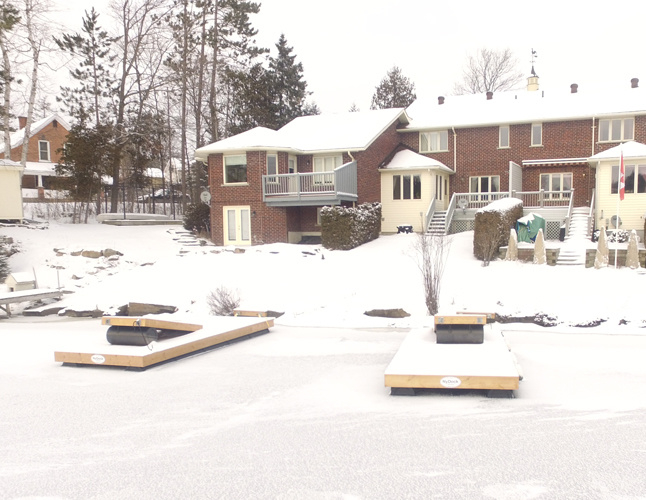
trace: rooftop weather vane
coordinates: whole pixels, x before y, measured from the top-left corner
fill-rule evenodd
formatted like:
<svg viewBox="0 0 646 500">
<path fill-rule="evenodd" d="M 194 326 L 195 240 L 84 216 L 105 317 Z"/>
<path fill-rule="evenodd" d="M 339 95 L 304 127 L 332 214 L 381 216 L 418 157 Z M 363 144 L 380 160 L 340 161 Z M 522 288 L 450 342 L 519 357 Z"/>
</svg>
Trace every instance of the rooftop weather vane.
<svg viewBox="0 0 646 500">
<path fill-rule="evenodd" d="M 537 75 L 534 69 L 534 64 L 535 60 L 538 56 L 536 51 L 532 48 L 531 51 L 531 63 L 532 67 L 531 68 L 531 72 L 532 76 L 537 76 Z"/>
</svg>

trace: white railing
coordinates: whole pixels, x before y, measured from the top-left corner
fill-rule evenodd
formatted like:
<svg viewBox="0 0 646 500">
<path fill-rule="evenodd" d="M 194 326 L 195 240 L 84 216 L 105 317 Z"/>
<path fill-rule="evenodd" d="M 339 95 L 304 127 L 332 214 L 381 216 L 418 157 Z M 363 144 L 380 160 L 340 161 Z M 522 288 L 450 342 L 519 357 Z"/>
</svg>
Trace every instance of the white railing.
<svg viewBox="0 0 646 500">
<path fill-rule="evenodd" d="M 454 196 L 456 204 L 455 206 L 462 207 L 466 209 L 477 209 L 486 206 L 490 203 L 497 200 L 510 197 L 508 192 L 494 192 L 492 193 L 455 193 Z"/>
<path fill-rule="evenodd" d="M 356 162 L 351 162 L 336 168 L 333 172 L 313 172 L 290 174 L 262 175 L 263 199 L 275 197 L 293 197 L 299 199 L 303 196 L 321 195 L 332 196 L 342 195 L 357 197 L 357 173 Z"/>
<path fill-rule="evenodd" d="M 563 207 L 570 206 L 574 190 L 566 191 L 551 191 L 539 190 L 541 191 L 519 192 L 513 191 L 511 196 L 522 200 L 524 207 L 533 207 L 537 208 L 554 207 Z"/>
<path fill-rule="evenodd" d="M 451 226 L 452 221 L 456 206 L 456 194 L 453 194 L 447 209 L 445 221 L 445 234 L 448 234 Z"/>
<path fill-rule="evenodd" d="M 428 208 L 424 217 L 424 231 L 427 232 L 429 228 L 430 223 L 433 217 L 435 210 L 436 199 L 434 198 L 433 198 Z"/>
</svg>

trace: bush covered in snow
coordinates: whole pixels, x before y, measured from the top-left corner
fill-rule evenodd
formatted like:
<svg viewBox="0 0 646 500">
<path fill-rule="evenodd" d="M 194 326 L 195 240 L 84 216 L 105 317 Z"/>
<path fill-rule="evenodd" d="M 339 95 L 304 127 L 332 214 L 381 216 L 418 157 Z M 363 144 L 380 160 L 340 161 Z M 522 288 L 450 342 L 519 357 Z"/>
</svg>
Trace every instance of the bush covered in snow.
<svg viewBox="0 0 646 500">
<path fill-rule="evenodd" d="M 482 260 L 485 265 L 499 252 L 499 248 L 507 243 L 510 229 L 514 227 L 516 223 L 523 215 L 522 201 L 514 198 L 506 198 L 494 202 L 476 212 L 474 226 L 474 255 L 477 259 Z"/>
<path fill-rule="evenodd" d="M 607 230 L 606 233 L 607 242 L 613 243 L 617 242 L 624 243 L 628 241 L 630 236 L 630 232 L 626 230 L 613 230 Z M 600 230 L 595 230 L 592 236 L 592 241 L 597 242 L 599 238 Z"/>
<path fill-rule="evenodd" d="M 323 207 L 321 211 L 321 219 L 322 245 L 329 249 L 350 250 L 378 237 L 381 229 L 381 203 L 366 203 L 354 208 L 349 208 L 340 206 L 328 207 Z"/>
</svg>

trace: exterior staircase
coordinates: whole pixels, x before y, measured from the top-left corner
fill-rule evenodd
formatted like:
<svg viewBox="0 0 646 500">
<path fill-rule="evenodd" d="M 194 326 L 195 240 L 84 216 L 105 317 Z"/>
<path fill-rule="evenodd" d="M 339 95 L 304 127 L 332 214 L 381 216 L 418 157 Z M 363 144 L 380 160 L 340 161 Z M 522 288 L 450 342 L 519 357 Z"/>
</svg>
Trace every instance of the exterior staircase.
<svg viewBox="0 0 646 500">
<path fill-rule="evenodd" d="M 585 265 L 586 248 L 590 241 L 591 236 L 588 223 L 589 207 L 580 207 L 572 209 L 572 214 L 570 222 L 568 234 L 566 235 L 556 263 L 558 265 Z"/>
<path fill-rule="evenodd" d="M 427 228 L 427 234 L 438 235 L 444 235 L 446 232 L 446 219 L 447 211 L 435 211 Z"/>
</svg>

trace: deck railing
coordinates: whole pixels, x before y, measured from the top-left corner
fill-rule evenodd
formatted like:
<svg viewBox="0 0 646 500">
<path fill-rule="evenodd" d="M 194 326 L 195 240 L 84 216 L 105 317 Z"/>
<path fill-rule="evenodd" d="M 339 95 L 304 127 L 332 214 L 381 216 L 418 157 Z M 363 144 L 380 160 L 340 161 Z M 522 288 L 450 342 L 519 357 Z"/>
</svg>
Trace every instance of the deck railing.
<svg viewBox="0 0 646 500">
<path fill-rule="evenodd" d="M 289 174 L 263 175 L 262 180 L 264 201 L 275 197 L 292 197 L 296 199 L 300 199 L 305 196 L 328 196 L 332 197 L 341 196 L 357 197 L 357 169 L 356 160 L 338 167 L 333 172 L 313 172 Z"/>
<path fill-rule="evenodd" d="M 566 191 L 551 191 L 539 190 L 541 191 L 519 192 L 513 191 L 511 196 L 522 200 L 524 207 L 534 207 L 538 208 L 553 207 L 566 207 L 570 206 L 573 196 L 574 190 Z"/>
<path fill-rule="evenodd" d="M 493 192 L 491 193 L 455 193 L 454 196 L 457 207 L 465 209 L 476 209 L 484 207 L 494 201 L 509 197 L 509 192 Z"/>
</svg>

